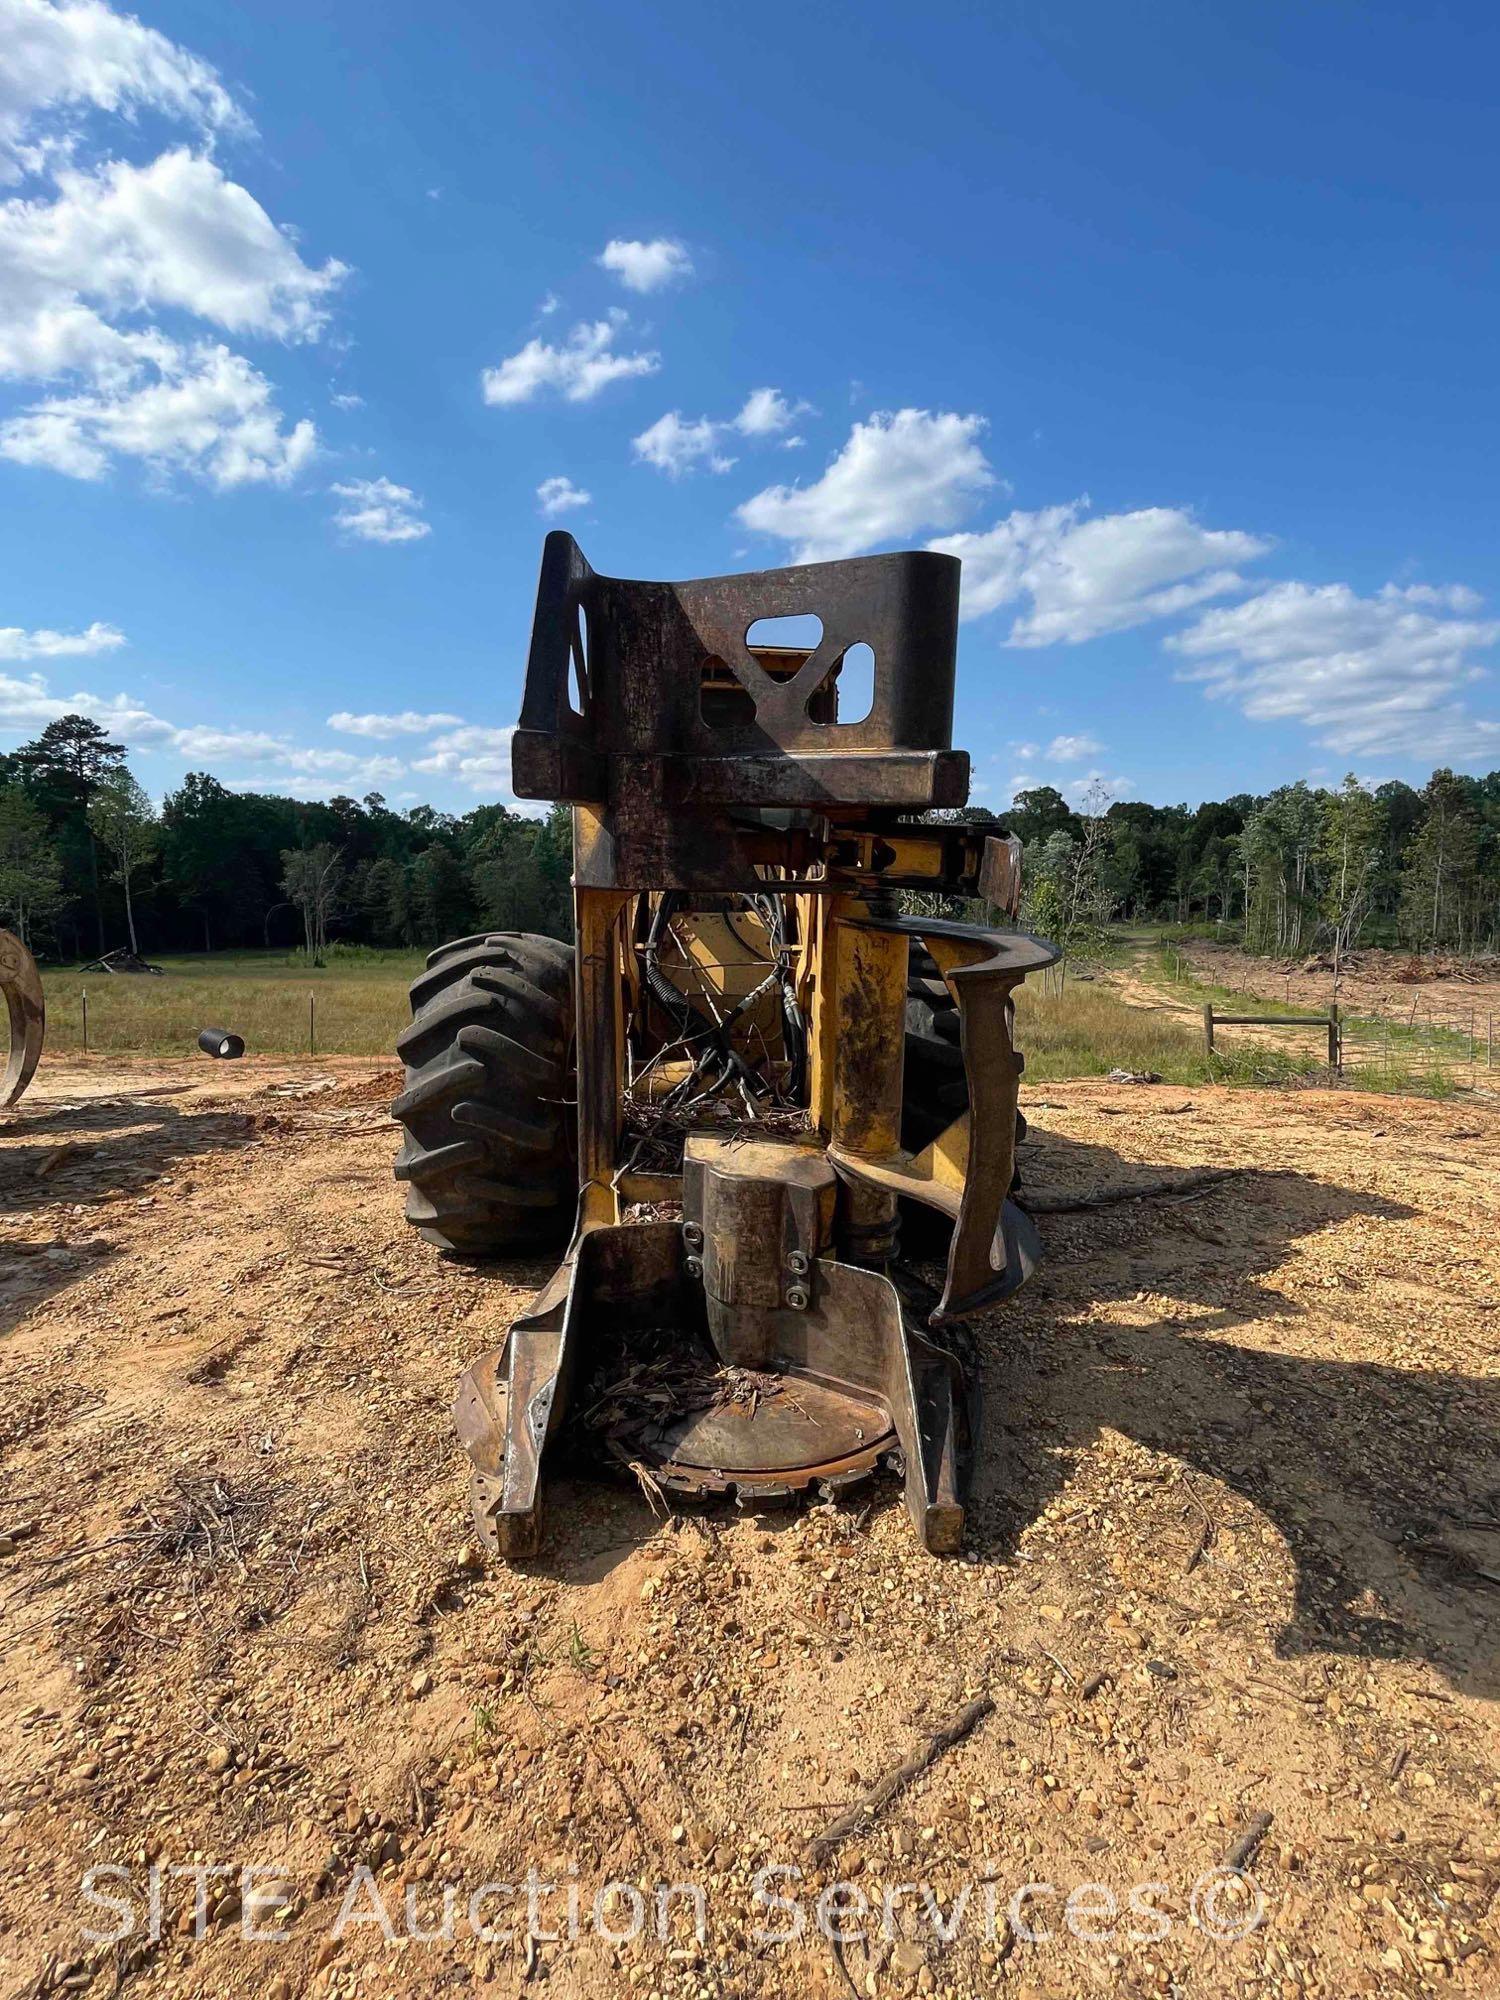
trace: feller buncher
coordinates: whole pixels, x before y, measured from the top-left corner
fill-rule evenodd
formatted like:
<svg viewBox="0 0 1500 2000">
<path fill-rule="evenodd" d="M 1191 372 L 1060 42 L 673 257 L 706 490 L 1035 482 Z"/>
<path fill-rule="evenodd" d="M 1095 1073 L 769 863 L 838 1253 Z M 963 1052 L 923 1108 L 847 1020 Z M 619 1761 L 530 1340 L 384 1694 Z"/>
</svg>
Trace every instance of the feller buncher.
<svg viewBox="0 0 1500 2000">
<path fill-rule="evenodd" d="M 951 745 L 960 563 L 918 551 L 674 584 L 618 579 L 595 573 L 568 533 L 547 536 L 513 763 L 515 795 L 572 807 L 576 946 L 543 936 L 489 933 L 443 946 L 413 986 L 398 1117 L 408 1217 L 427 1241 L 466 1256 L 566 1246 L 557 1269 L 496 1346 L 465 1370 L 454 1406 L 479 1530 L 495 1554 L 521 1557 L 537 1550 L 544 1462 L 567 1428 L 627 1462 L 652 1494 L 733 1495 L 751 1506 L 859 1481 L 884 1461 L 899 1469 L 914 1529 L 932 1552 L 959 1548 L 975 1430 L 975 1369 L 965 1366 L 961 1322 L 1016 1293 L 1040 1254 L 1032 1222 L 1012 1198 L 1019 1124 L 1013 991 L 1057 953 L 1031 935 L 908 911 L 976 904 L 1016 917 L 1020 847 L 1008 835 L 948 814 L 968 800 L 969 757 Z M 944 1279 L 924 1293 L 894 1260 L 902 1215 L 937 1225 Z M 762 620 L 818 622 L 815 644 L 753 644 Z M 874 651 L 869 702 L 849 701 L 852 648 Z"/>
</svg>

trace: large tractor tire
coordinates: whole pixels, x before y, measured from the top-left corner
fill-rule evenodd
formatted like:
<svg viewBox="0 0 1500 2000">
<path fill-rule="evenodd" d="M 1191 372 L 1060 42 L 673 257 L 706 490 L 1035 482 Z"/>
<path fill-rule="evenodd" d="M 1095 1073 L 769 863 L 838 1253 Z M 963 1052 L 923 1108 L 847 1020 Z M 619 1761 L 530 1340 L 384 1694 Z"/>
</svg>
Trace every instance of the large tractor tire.
<svg viewBox="0 0 1500 2000">
<path fill-rule="evenodd" d="M 577 1196 L 571 1104 L 574 948 L 550 937 L 495 932 L 455 941 L 432 953 L 410 992 L 413 1019 L 396 1044 L 405 1068 L 405 1087 L 391 1109 L 406 1131 L 394 1173 L 409 1186 L 405 1215 L 426 1241 L 466 1256 L 483 1256 L 564 1239 L 572 1226 Z"/>
</svg>

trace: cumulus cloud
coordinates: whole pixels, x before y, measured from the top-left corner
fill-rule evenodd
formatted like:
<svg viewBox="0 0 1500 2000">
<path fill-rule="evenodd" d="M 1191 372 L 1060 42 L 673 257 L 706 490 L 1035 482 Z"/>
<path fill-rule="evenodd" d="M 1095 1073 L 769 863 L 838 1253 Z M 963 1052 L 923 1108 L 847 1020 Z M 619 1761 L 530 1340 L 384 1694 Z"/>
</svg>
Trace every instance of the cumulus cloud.
<svg viewBox="0 0 1500 2000">
<path fill-rule="evenodd" d="M 893 413 L 878 412 L 853 426 L 848 440 L 817 481 L 807 486 L 776 484 L 754 495 L 735 511 L 745 527 L 792 544 L 794 562 L 838 559 L 927 529 L 949 527 L 994 480 L 978 440 L 985 427 L 983 417 L 909 408 Z"/>
<path fill-rule="evenodd" d="M 0 272 L 4 273 L 7 322 L 31 312 L 48 315 L 83 298 L 112 313 L 176 308 L 212 322 L 228 331 L 304 339 L 316 336 L 327 321 L 329 296 L 348 270 L 332 258 L 318 268 L 305 263 L 291 238 L 244 188 L 227 178 L 214 161 L 174 148 L 142 167 L 114 160 L 91 172 L 67 169 L 56 174 L 57 197 L 51 201 L 9 200 L 0 210 Z"/>
<path fill-rule="evenodd" d="M 678 239 L 656 238 L 648 242 L 620 239 L 611 239 L 596 261 L 601 267 L 615 275 L 628 290 L 643 294 L 651 293 L 691 275 L 694 267 L 686 247 Z"/>
<path fill-rule="evenodd" d="M 791 403 L 776 387 L 763 387 L 751 391 L 745 403 L 733 420 L 734 427 L 742 434 L 749 437 L 775 436 L 788 431 L 797 417 L 811 411 L 812 406 L 805 402 Z"/>
<path fill-rule="evenodd" d="M 317 447 L 315 426 L 305 419 L 286 429 L 269 381 L 245 359 L 219 344 L 203 343 L 189 349 L 174 348 L 160 357 L 155 379 L 124 387 L 112 383 L 71 395 L 45 399 L 0 426 L 0 454 L 18 463 L 43 466 L 83 479 L 101 479 L 116 456 L 139 458 L 158 474 L 185 471 L 220 489 L 260 483 L 287 485 L 314 457 Z"/>
<path fill-rule="evenodd" d="M 1360 596 L 1344 583 L 1316 586 L 1294 581 L 1271 586 L 1239 605 L 1212 609 L 1165 643 L 1186 663 L 1180 678 L 1200 682 L 1211 697 L 1234 701 L 1252 721 L 1298 721 L 1315 731 L 1319 741 L 1345 757 L 1397 756 L 1475 766 L 1493 762 L 1500 749 L 1500 723 L 1475 718 L 1460 697 L 1485 674 L 1475 656 L 1500 640 L 1500 621 L 1474 617 L 1481 600 L 1469 588 L 1387 584 L 1374 596 Z"/>
<path fill-rule="evenodd" d="M 723 448 L 737 436 L 756 441 L 769 439 L 784 431 L 797 416 L 812 407 L 804 403 L 791 404 L 777 388 L 754 389 L 736 416 L 719 421 L 705 416 L 688 421 L 678 410 L 669 412 L 633 440 L 634 456 L 675 478 L 702 467 L 719 474 L 729 471 L 737 461 Z M 800 444 L 802 439 L 789 439 L 787 444 Z"/>
<path fill-rule="evenodd" d="M 1100 816 L 1114 800 L 1125 797 L 1136 788 L 1134 779 L 1124 774 L 1110 774 L 1095 767 L 1078 777 L 1062 781 L 1059 789 L 1073 806 L 1093 816 Z"/>
<path fill-rule="evenodd" d="M 704 463 L 711 472 L 724 473 L 731 469 L 735 461 L 723 455 L 717 443 L 724 427 L 707 418 L 686 421 L 678 411 L 671 411 L 632 440 L 632 447 L 636 457 L 676 478 Z"/>
<path fill-rule="evenodd" d="M 1029 512 L 1017 510 L 986 531 L 955 534 L 935 540 L 928 546 L 959 556 L 964 562 L 961 615 L 971 619 L 1029 599 L 1029 608 L 1016 613 L 1008 643 L 1021 646 L 1075 643 L 1175 614 L 1244 587 L 1244 580 L 1231 565 L 1256 559 L 1268 551 L 1270 542 L 1241 531 L 1204 530 L 1184 510 L 1160 507 L 1083 519 L 1086 500 Z"/>
<path fill-rule="evenodd" d="M 427 735 L 438 730 L 462 725 L 462 717 L 442 712 L 422 713 L 408 710 L 398 713 L 353 713 L 346 711 L 337 712 L 327 717 L 327 726 L 339 732 L 369 738 L 382 739 L 405 735 Z"/>
<path fill-rule="evenodd" d="M 1098 740 L 1086 734 L 1059 734 L 1053 738 L 1047 747 L 1045 754 L 1049 761 L 1069 765 L 1081 763 L 1101 752 L 1104 747 Z"/>
<path fill-rule="evenodd" d="M 556 475 L 543 480 L 536 489 L 539 511 L 545 518 L 555 518 L 568 511 L 589 505 L 592 499 L 591 493 L 574 485 L 566 475 Z"/>
<path fill-rule="evenodd" d="M 133 117 L 141 109 L 155 110 L 211 135 L 222 131 L 248 136 L 253 129 L 211 66 L 132 17 L 115 13 L 101 0 L 0 0 L 0 43 L 7 55 L 0 67 L 0 180 L 35 170 L 68 141 L 67 119 L 87 108 Z"/>
<path fill-rule="evenodd" d="M 509 406 L 529 402 L 549 387 L 571 402 L 590 401 L 613 381 L 654 374 L 661 363 L 657 352 L 617 353 L 614 342 L 626 323 L 624 314 L 613 314 L 604 320 L 577 323 L 560 345 L 534 338 L 498 365 L 481 372 L 483 400 L 489 405 Z"/>
<path fill-rule="evenodd" d="M 397 544 L 421 540 L 431 532 L 430 524 L 419 517 L 423 501 L 410 489 L 381 476 L 371 479 L 362 479 L 333 484 L 329 490 L 345 503 L 334 514 L 335 523 L 344 533 L 356 539 L 383 544 Z"/>
<path fill-rule="evenodd" d="M 179 144 L 144 163 L 77 164 L 82 125 L 62 141 L 47 119 L 78 116 L 88 106 L 128 117 L 147 107 L 192 124 L 202 136 L 229 129 L 250 132 L 210 67 L 96 0 L 55 7 L 32 0 L 0 0 L 0 150 L 12 163 L 9 177 L 47 184 L 0 203 L 0 377 L 47 388 L 0 423 L 0 456 L 86 479 L 101 478 L 117 458 L 136 458 L 157 475 L 189 473 L 217 487 L 289 482 L 314 456 L 317 435 L 310 421 L 286 423 L 269 380 L 250 361 L 202 333 L 166 333 L 152 316 L 178 313 L 228 333 L 284 341 L 317 339 L 346 268 L 333 258 L 317 266 L 304 260 L 292 235 L 207 155 Z M 33 144 L 37 120 L 52 133 Z"/>
<path fill-rule="evenodd" d="M 0 659 L 18 661 L 75 656 L 89 656 L 114 650 L 126 644 L 125 635 L 113 626 L 95 620 L 82 632 L 67 633 L 41 628 L 29 631 L 19 627 L 0 628 Z"/>
<path fill-rule="evenodd" d="M 69 713 L 84 713 L 135 748 L 172 750 L 188 757 L 227 754 L 278 757 L 295 754 L 295 745 L 264 731 L 246 731 L 199 725 L 174 725 L 122 692 L 111 696 L 78 689 L 66 694 L 54 692 L 40 673 L 21 678 L 0 673 L 0 728 L 27 732 Z"/>
<path fill-rule="evenodd" d="M 424 774 L 453 777 L 478 792 L 509 791 L 511 781 L 510 746 L 514 727 L 494 728 L 467 724 L 435 738 L 426 755 L 413 761 L 413 769 Z"/>
<path fill-rule="evenodd" d="M 333 392 L 330 399 L 335 407 L 344 411 L 354 411 L 364 407 L 364 398 L 357 393 L 349 392 Z"/>
</svg>

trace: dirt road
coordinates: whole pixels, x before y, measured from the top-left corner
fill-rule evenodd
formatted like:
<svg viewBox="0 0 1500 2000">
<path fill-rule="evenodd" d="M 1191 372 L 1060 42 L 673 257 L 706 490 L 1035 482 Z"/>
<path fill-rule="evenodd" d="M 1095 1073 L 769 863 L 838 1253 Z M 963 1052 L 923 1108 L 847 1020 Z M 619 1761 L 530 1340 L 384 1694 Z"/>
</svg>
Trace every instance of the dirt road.
<svg viewBox="0 0 1500 2000">
<path fill-rule="evenodd" d="M 1047 1265 L 1016 1307 L 984 1321 L 986 1432 L 967 1556 L 941 1563 L 916 1552 L 893 1480 L 831 1505 L 758 1520 L 718 1512 L 660 1522 L 637 1491 L 583 1477 L 554 1481 L 543 1555 L 509 1571 L 477 1561 L 446 1407 L 459 1365 L 495 1339 L 546 1263 L 463 1267 L 409 1238 L 390 1177 L 389 1081 L 362 1063 L 91 1067 L 56 1061 L 0 1135 L 0 1995 L 661 1995 L 1152 1995 L 1494 1992 L 1500 1610 L 1500 1160 L 1493 1117 L 1470 1106 L 1312 1094 L 1053 1084 L 1030 1092 L 1027 1186 L 1054 1199 L 1226 1165 L 1237 1174 L 1207 1191 L 1046 1217 Z M 976 1696 L 995 1710 L 818 1866 L 807 1841 Z M 1248 1840 L 1262 1916 L 1243 1887 L 1207 1875 Z"/>
</svg>

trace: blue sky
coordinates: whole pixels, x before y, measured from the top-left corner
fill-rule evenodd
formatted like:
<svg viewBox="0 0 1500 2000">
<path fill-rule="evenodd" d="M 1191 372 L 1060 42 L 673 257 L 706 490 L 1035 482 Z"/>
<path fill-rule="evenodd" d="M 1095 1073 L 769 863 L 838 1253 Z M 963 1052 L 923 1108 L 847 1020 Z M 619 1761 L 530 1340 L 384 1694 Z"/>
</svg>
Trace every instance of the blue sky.
<svg viewBox="0 0 1500 2000">
<path fill-rule="evenodd" d="M 1002 808 L 1020 781 L 1190 802 L 1306 776 L 1422 779 L 1435 762 L 1500 767 L 1494 482 L 1498 15 L 1491 6 L 1104 4 L 837 7 L 281 5 L 162 0 L 134 16 L 96 0 L 0 0 L 0 748 L 80 705 L 114 728 L 157 793 L 190 767 L 257 788 L 466 806 L 503 797 L 542 533 L 567 525 L 600 570 L 682 576 L 936 542 L 966 558 L 956 740 L 975 754 L 975 802 Z"/>
</svg>

